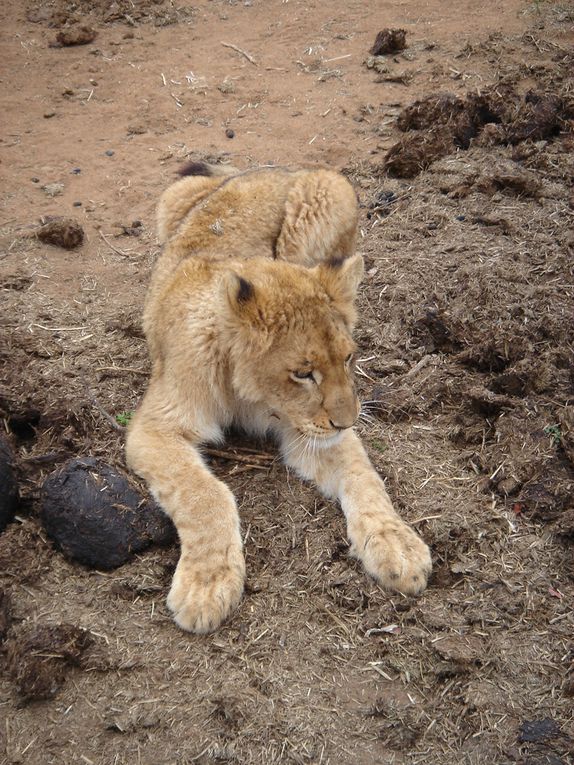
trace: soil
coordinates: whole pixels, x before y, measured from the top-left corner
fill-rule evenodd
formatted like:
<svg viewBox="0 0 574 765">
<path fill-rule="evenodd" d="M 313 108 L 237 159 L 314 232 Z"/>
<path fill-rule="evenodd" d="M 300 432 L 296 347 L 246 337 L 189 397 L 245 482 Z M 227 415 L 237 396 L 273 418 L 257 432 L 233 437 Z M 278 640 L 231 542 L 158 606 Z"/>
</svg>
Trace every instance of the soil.
<svg viewBox="0 0 574 765">
<path fill-rule="evenodd" d="M 0 536 L 0 762 L 36 765 L 175 765 L 225 763 L 392 764 L 571 763 L 574 746 L 574 560 L 574 273 L 573 9 L 571 3 L 485 0 L 479 4 L 390 0 L 383 12 L 360 1 L 247 0 L 3 2 L 0 9 L 2 77 L 0 264 L 0 413 L 21 493 L 15 517 Z M 124 468 L 122 427 L 142 396 L 149 368 L 139 317 L 151 266 L 158 252 L 153 212 L 159 196 L 185 161 L 227 160 L 236 165 L 322 163 L 343 171 L 355 185 L 362 205 L 360 242 L 367 272 L 360 299 L 358 378 L 366 413 L 359 431 L 399 510 L 431 545 L 435 569 L 427 592 L 417 600 L 383 593 L 349 556 L 341 510 L 284 470 L 271 444 L 248 443 L 239 436 L 208 455 L 214 471 L 232 487 L 241 509 L 248 575 L 246 595 L 236 613 L 216 634 L 198 637 L 177 630 L 164 603 L 178 555 L 177 544 L 145 548 L 111 571 L 84 565 L 57 550 L 42 524 L 41 499 L 46 478 L 73 459 L 95 460 L 145 493 Z M 386 29 L 406 31 L 404 50 L 372 56 L 378 33 Z M 39 227 L 63 219 L 63 234 L 39 240 Z M 400 171 L 399 145 L 413 148 Z"/>
</svg>

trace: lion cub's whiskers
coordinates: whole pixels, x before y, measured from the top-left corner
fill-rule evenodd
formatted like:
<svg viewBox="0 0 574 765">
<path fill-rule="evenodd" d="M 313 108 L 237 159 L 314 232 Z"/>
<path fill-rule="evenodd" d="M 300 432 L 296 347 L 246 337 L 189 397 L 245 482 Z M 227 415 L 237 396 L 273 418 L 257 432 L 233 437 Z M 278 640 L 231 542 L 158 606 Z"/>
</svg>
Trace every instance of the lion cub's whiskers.
<svg viewBox="0 0 574 765">
<path fill-rule="evenodd" d="M 377 422 L 375 417 L 362 410 L 359 414 L 358 420 L 361 422 L 366 423 L 370 425 L 375 425 Z"/>
<path fill-rule="evenodd" d="M 289 443 L 288 447 L 282 450 L 282 455 L 286 458 L 293 455 L 301 446 L 308 437 L 304 434 L 300 432 L 295 440 Z"/>
</svg>

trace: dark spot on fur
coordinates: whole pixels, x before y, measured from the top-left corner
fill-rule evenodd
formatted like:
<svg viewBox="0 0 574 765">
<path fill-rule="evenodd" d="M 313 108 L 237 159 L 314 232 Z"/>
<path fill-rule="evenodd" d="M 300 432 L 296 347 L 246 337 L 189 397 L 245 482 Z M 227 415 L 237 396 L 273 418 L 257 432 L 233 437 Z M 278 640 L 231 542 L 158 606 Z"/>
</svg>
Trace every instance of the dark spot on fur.
<svg viewBox="0 0 574 765">
<path fill-rule="evenodd" d="M 280 235 L 280 233 L 278 233 L 273 242 L 272 249 L 272 256 L 274 260 L 277 259 L 278 254 L 277 251 L 277 246 Z"/>
<path fill-rule="evenodd" d="M 346 259 L 346 256 L 334 256 L 327 260 L 326 263 L 330 268 L 338 269 L 342 266 Z"/>
<path fill-rule="evenodd" d="M 202 162 L 196 162 L 192 161 L 184 165 L 177 171 L 180 176 L 202 176 L 211 177 L 213 174 L 209 164 Z"/>
<path fill-rule="evenodd" d="M 252 299 L 254 295 L 254 290 L 253 286 L 250 282 L 239 276 L 238 278 L 239 284 L 239 288 L 237 294 L 237 299 L 238 303 L 245 303 Z"/>
</svg>

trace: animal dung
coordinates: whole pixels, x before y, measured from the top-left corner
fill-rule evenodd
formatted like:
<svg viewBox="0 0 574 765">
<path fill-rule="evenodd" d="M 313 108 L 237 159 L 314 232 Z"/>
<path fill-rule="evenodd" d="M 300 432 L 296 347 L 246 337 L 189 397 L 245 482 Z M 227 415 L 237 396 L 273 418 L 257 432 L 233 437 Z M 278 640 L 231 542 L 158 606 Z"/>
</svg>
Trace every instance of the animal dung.
<svg viewBox="0 0 574 765">
<path fill-rule="evenodd" d="M 84 231 L 81 225 L 73 219 L 61 217 L 56 217 L 45 219 L 40 227 L 35 232 L 36 236 L 40 241 L 67 249 L 73 249 L 81 245 L 84 239 Z"/>
<path fill-rule="evenodd" d="M 47 477 L 43 485 L 41 505 L 41 520 L 48 535 L 67 558 L 93 568 L 108 570 L 122 565 L 139 552 L 153 544 L 166 545 L 175 540 L 175 530 L 170 520 L 156 504 L 145 499 L 113 468 L 100 459 L 91 457 L 73 459 Z"/>
<path fill-rule="evenodd" d="M 376 56 L 394 53 L 404 50 L 406 47 L 406 31 L 403 29 L 390 29 L 386 28 L 378 32 L 375 41 L 370 51 L 372 55 Z"/>
<path fill-rule="evenodd" d="M 13 467 L 14 461 L 14 455 L 11 448 L 6 440 L 0 437 L 0 531 L 1 533 L 12 520 L 15 513 L 18 500 L 18 489 Z"/>
</svg>

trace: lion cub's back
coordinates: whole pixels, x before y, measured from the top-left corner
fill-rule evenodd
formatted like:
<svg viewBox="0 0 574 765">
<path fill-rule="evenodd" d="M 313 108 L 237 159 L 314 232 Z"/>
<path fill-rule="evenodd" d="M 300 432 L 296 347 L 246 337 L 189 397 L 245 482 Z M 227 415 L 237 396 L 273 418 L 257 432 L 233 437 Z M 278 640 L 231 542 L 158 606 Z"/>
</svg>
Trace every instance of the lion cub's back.
<svg viewBox="0 0 574 765">
<path fill-rule="evenodd" d="M 195 254 L 208 259 L 245 259 L 253 256 L 278 258 L 309 266 L 331 257 L 345 257 L 353 253 L 358 214 L 356 195 L 350 183 L 337 172 L 322 169 L 293 171 L 278 167 L 244 172 L 227 178 L 195 176 L 183 178 L 167 190 L 162 197 L 158 210 L 160 238 L 178 252 L 177 260 Z"/>
</svg>

